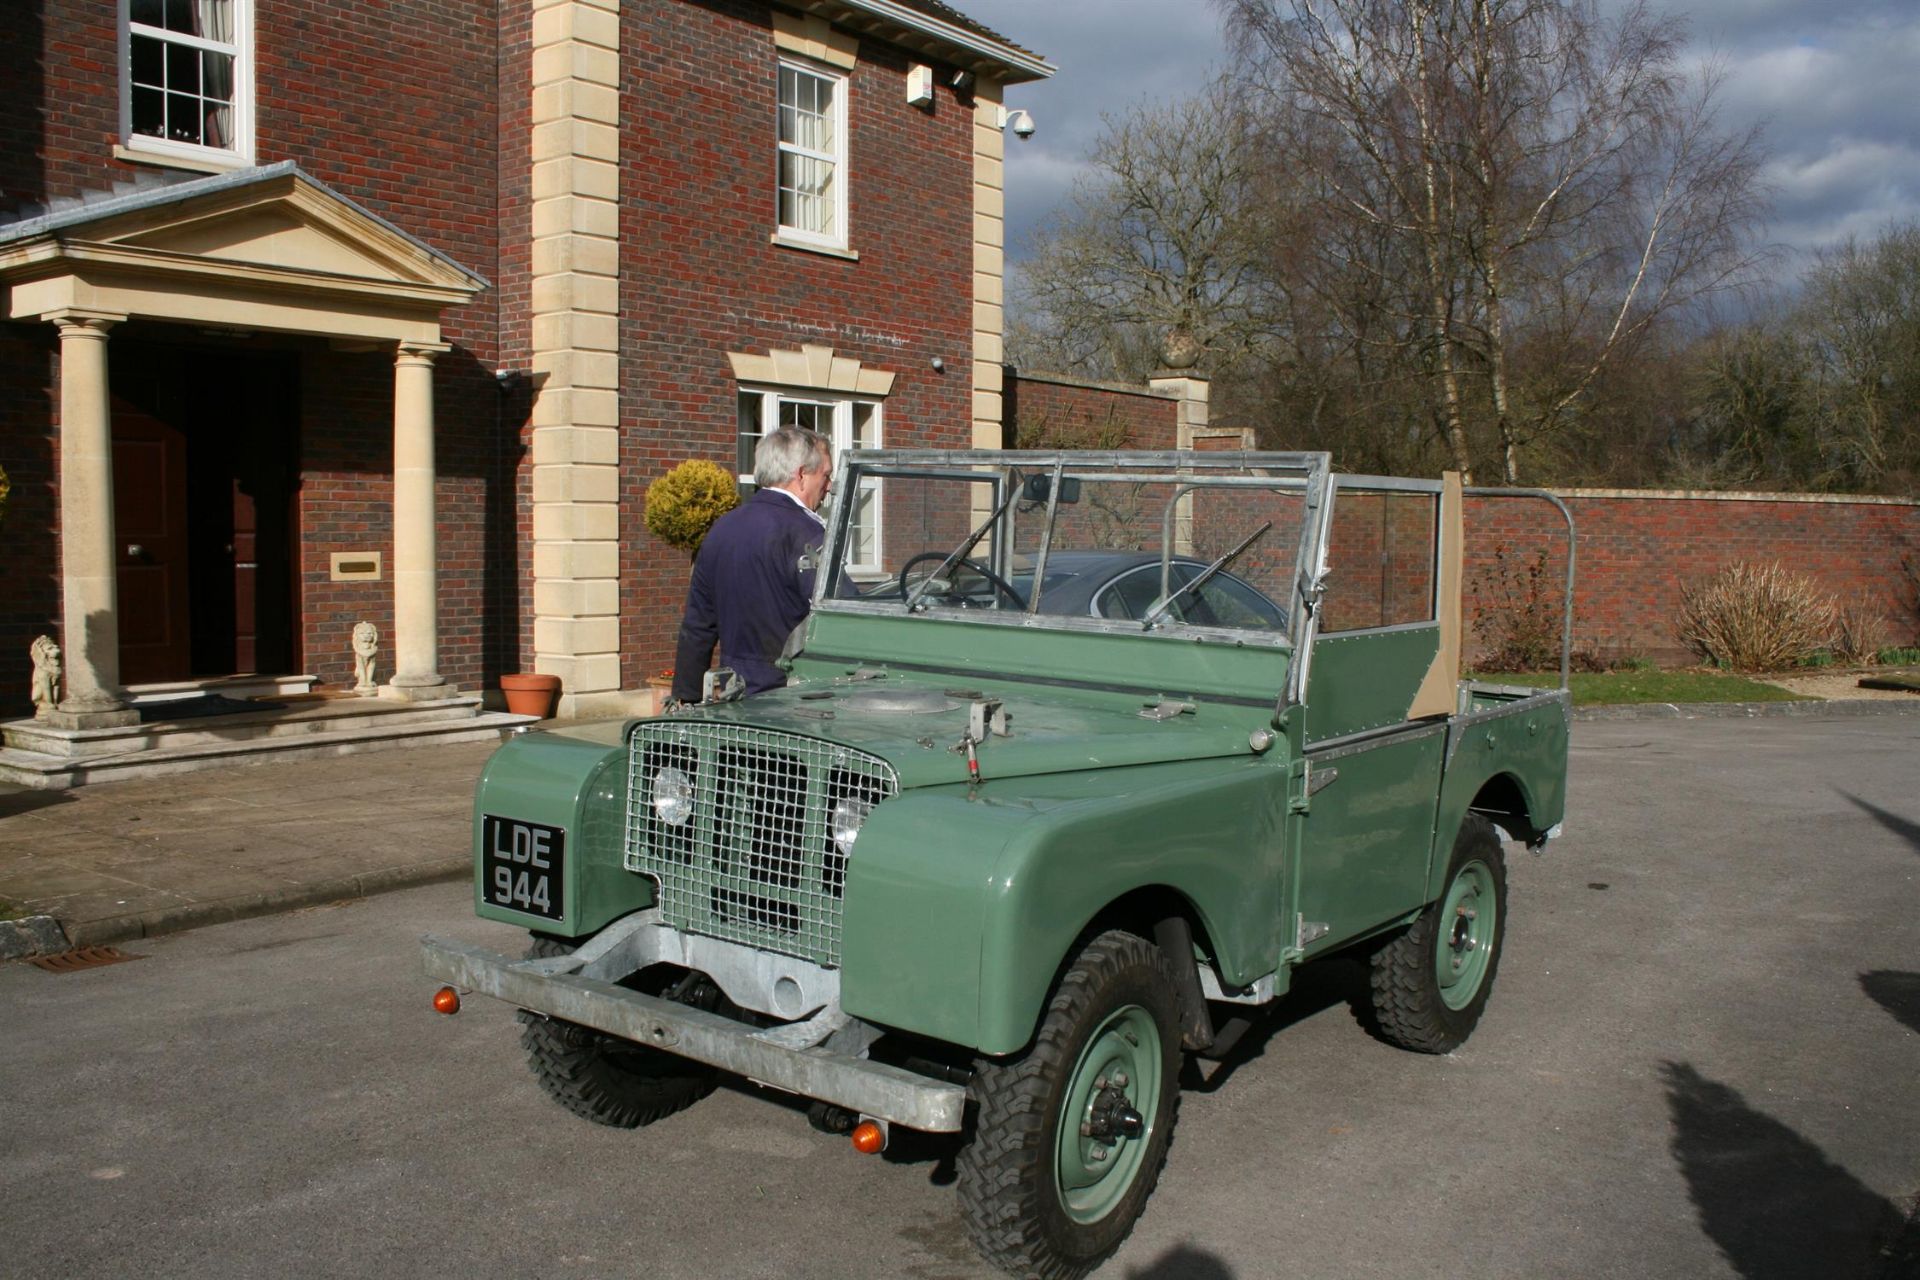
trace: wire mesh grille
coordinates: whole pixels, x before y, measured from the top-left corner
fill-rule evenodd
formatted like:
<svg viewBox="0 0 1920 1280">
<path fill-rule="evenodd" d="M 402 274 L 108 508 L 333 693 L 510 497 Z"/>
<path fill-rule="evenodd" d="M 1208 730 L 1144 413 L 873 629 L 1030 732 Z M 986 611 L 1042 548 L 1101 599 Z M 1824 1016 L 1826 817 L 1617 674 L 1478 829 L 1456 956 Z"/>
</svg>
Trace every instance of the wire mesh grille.
<svg viewBox="0 0 1920 1280">
<path fill-rule="evenodd" d="M 861 813 L 898 792 L 897 775 L 883 759 L 828 742 L 776 731 L 694 722 L 664 722 L 640 726 L 632 739 L 625 868 L 656 879 L 665 922 L 690 932 L 736 941 L 837 967 L 847 858 L 833 838 L 833 812 Z"/>
</svg>

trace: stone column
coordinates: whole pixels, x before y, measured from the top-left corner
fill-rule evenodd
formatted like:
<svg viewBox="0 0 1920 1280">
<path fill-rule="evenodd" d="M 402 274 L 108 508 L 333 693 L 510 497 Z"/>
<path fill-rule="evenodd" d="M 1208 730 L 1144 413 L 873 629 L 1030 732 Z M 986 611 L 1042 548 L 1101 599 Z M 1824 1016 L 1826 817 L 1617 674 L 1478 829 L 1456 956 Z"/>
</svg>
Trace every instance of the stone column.
<svg viewBox="0 0 1920 1280">
<path fill-rule="evenodd" d="M 138 713 L 128 707 L 120 687 L 112 444 L 107 355 L 107 329 L 125 316 L 69 311 L 47 316 L 59 329 L 61 342 L 59 468 L 63 652 L 66 693 L 46 722 L 66 730 L 109 728 L 138 723 Z"/>
<path fill-rule="evenodd" d="M 620 0 L 543 0 L 535 5 L 532 29 L 530 366 L 540 380 L 530 417 L 534 650 L 528 670 L 561 678 L 560 716 L 623 713 L 620 629 L 620 102 Z"/>
<path fill-rule="evenodd" d="M 381 695 L 404 700 L 428 700 L 448 697 L 457 692 L 437 671 L 437 596 L 433 369 L 436 356 L 449 349 L 446 344 L 402 343 L 396 353 L 394 391 L 394 481 L 392 511 L 394 537 L 395 673 Z"/>
</svg>

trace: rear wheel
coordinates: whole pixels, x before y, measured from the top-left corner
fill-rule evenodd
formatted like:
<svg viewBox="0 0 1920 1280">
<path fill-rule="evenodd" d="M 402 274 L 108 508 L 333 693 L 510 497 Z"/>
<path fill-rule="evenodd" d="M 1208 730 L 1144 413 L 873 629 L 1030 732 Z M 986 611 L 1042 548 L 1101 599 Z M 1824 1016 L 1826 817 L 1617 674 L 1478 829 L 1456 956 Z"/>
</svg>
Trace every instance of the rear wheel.
<svg viewBox="0 0 1920 1280">
<path fill-rule="evenodd" d="M 715 1089 L 718 1074 L 711 1068 L 586 1027 L 521 1010 L 517 1015 L 523 1026 L 521 1037 L 531 1068 L 543 1089 L 567 1110 L 584 1119 L 610 1127 L 637 1128 L 689 1107 Z M 559 940 L 535 937 L 527 955 L 529 959 L 568 955 L 575 947 Z M 711 996 L 691 1003 L 713 1003 Z"/>
<path fill-rule="evenodd" d="M 983 1257 L 1015 1274 L 1061 1280 L 1083 1276 L 1114 1251 L 1129 1233 L 1157 1182 L 1177 1115 L 1180 1027 L 1175 981 L 1163 953 L 1152 942 L 1118 931 L 1099 935 L 1080 952 L 1051 1000 L 1032 1048 L 1014 1060 L 982 1059 L 973 1073 L 978 1107 L 974 1137 L 958 1158 L 958 1190 L 969 1235 Z"/>
<path fill-rule="evenodd" d="M 1468 814 L 1455 841 L 1443 892 L 1405 933 L 1379 949 L 1372 958 L 1371 989 L 1373 1010 L 1380 1034 L 1395 1044 L 1418 1052 L 1447 1053 L 1465 1041 L 1476 1026 L 1489 997 L 1503 948 L 1507 893 L 1502 845 L 1490 821 L 1477 814 Z"/>
</svg>

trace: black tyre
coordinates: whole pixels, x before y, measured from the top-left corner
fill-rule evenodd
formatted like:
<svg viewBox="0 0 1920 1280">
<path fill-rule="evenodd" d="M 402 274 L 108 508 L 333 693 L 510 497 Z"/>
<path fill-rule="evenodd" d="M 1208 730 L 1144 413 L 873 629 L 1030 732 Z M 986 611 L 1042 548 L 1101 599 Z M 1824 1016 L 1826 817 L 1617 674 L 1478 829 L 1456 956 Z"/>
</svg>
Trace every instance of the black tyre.
<svg viewBox="0 0 1920 1280">
<path fill-rule="evenodd" d="M 1114 1251 L 1131 1230 L 1158 1180 L 1177 1115 L 1181 1031 L 1175 981 L 1164 955 L 1154 943 L 1116 930 L 1096 937 L 1075 958 L 1048 1006 L 1033 1046 L 1015 1060 L 983 1059 L 976 1064 L 973 1087 L 978 1101 L 975 1133 L 958 1158 L 958 1191 L 966 1225 L 975 1246 L 987 1260 L 1018 1276 L 1062 1280 L 1083 1276 Z"/>
<path fill-rule="evenodd" d="M 1442 893 L 1406 932 L 1376 951 L 1372 959 L 1371 986 L 1373 1014 L 1380 1034 L 1394 1044 L 1414 1051 L 1439 1054 L 1452 1051 L 1469 1037 L 1486 1006 L 1503 950 L 1507 887 L 1502 846 L 1491 822 L 1478 814 L 1468 814 L 1456 839 Z"/>
<path fill-rule="evenodd" d="M 678 1112 L 712 1092 L 719 1078 L 713 1069 L 588 1028 L 521 1010 L 517 1016 L 524 1026 L 520 1037 L 532 1070 L 544 1090 L 571 1113 L 592 1122 L 618 1128 L 637 1128 Z M 567 954 L 574 948 L 556 939 L 534 938 L 527 958 L 543 958 Z"/>
</svg>

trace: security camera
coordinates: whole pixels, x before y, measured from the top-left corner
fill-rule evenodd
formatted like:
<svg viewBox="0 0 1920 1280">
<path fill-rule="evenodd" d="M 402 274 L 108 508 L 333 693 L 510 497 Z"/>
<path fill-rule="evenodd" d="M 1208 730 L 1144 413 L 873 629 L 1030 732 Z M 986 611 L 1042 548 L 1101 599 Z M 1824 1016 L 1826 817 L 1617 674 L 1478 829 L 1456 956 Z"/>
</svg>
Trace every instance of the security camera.
<svg viewBox="0 0 1920 1280">
<path fill-rule="evenodd" d="M 1030 138 L 1035 132 L 1036 126 L 1030 114 L 1024 110 L 1014 110 L 1009 113 L 1006 120 L 1006 124 L 1011 127 L 1015 134 L 1022 139 Z"/>
</svg>

